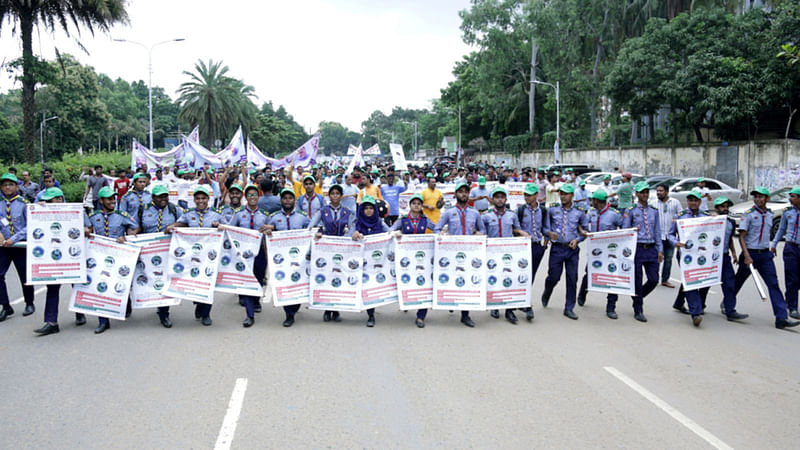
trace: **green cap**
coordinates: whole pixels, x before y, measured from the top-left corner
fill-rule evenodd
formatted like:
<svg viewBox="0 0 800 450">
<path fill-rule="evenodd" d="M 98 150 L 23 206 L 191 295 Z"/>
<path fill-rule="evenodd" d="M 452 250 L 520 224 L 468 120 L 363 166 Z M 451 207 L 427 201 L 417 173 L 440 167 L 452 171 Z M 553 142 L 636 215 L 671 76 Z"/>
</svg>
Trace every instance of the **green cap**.
<svg viewBox="0 0 800 450">
<path fill-rule="evenodd" d="M 107 186 L 103 186 L 99 191 L 98 194 L 98 198 L 110 198 L 115 196 L 116 194 L 111 187 Z"/>
<path fill-rule="evenodd" d="M 603 176 L 603 180 L 607 180 L 611 179 L 611 175 L 609 174 L 607 174 Z"/>
<path fill-rule="evenodd" d="M 542 173 L 546 172 L 546 167 L 542 166 L 544 167 L 540 167 L 536 170 L 539 172 L 544 172 Z"/>
<path fill-rule="evenodd" d="M 553 170 L 552 175 L 559 176 L 560 174 L 560 172 L 558 171 L 554 171 Z"/>
<path fill-rule="evenodd" d="M 337 184 L 332 184 L 334 185 L 330 186 L 328 192 L 332 191 L 332 190 L 336 189 L 341 193 L 339 194 L 343 194 L 343 188 L 341 185 Z"/>
<path fill-rule="evenodd" d="M 559 189 L 559 192 L 562 192 L 570 194 L 574 194 L 575 189 L 573 185 L 568 183 L 564 183 Z"/>
<path fill-rule="evenodd" d="M 376 202 L 375 198 L 373 196 L 369 195 L 365 195 L 362 199 L 361 204 L 371 204 L 374 206 Z"/>
<path fill-rule="evenodd" d="M 293 195 L 291 196 L 295 197 L 295 193 L 292 189 L 286 188 L 285 188 L 280 191 L 280 197 L 284 197 L 282 196 L 287 193 Z"/>
<path fill-rule="evenodd" d="M 430 179 L 431 178 L 435 178 L 433 174 L 430 172 L 429 171 L 426 175 L 426 178 Z"/>
<path fill-rule="evenodd" d="M 790 191 L 789 193 L 791 194 L 800 195 L 800 186 L 794 186 Z"/>
<path fill-rule="evenodd" d="M 138 173 L 133 176 L 132 180 L 135 181 L 138 179 L 142 179 L 142 178 L 146 179 L 148 178 L 147 175 L 146 175 L 142 173 Z"/>
<path fill-rule="evenodd" d="M 152 196 L 168 195 L 169 193 L 168 189 L 163 185 L 158 184 L 160 185 L 155 185 L 152 189 Z"/>
<path fill-rule="evenodd" d="M 698 199 L 698 200 L 702 199 L 702 195 L 699 190 L 695 189 L 693 189 L 687 193 L 687 199 L 688 197 L 688 196 L 692 196 Z"/>
<path fill-rule="evenodd" d="M 714 201 L 713 205 L 716 207 L 724 204 L 727 203 L 732 206 L 733 202 L 726 197 L 724 196 L 718 196 Z"/>
<path fill-rule="evenodd" d="M 770 192 L 769 191 L 766 187 L 760 186 L 751 191 L 750 194 L 751 195 L 761 194 L 769 197 L 770 196 Z"/>
<path fill-rule="evenodd" d="M 507 196 L 507 191 L 503 187 L 497 186 L 492 190 L 491 195 L 493 198 L 496 194 L 501 193 Z"/>
<path fill-rule="evenodd" d="M 379 174 L 379 170 L 377 169 L 373 169 L 371 172 L 371 174 Z"/>
<path fill-rule="evenodd" d="M 569 167 L 565 169 L 565 173 L 570 173 L 574 171 L 574 169 L 570 167 Z"/>
<path fill-rule="evenodd" d="M 604 189 L 597 189 L 591 194 L 590 198 L 605 202 L 607 199 L 608 194 L 607 193 Z"/>
<path fill-rule="evenodd" d="M 409 200 L 409 204 L 414 200 L 418 200 L 423 203 L 424 203 L 424 199 L 421 194 L 415 194 L 411 196 Z"/>
<path fill-rule="evenodd" d="M 580 180 L 579 182 L 579 186 L 584 186 L 586 185 L 586 181 L 584 180 Z"/>
<path fill-rule="evenodd" d="M 198 194 L 205 194 L 206 196 L 210 196 L 210 191 L 208 187 L 204 185 L 197 185 L 194 189 L 193 197 L 194 196 Z"/>
<path fill-rule="evenodd" d="M 411 173 L 410 172 L 406 170 L 402 172 L 403 175 L 407 175 Z"/>
<path fill-rule="evenodd" d="M 634 190 L 637 192 L 641 192 L 647 190 L 651 189 L 650 188 L 649 184 L 645 181 L 640 181 L 634 186 Z"/>
<path fill-rule="evenodd" d="M 255 189 L 258 193 L 259 189 L 259 187 L 254 184 L 249 184 L 245 186 L 244 192 L 246 192 L 251 189 Z"/>
<path fill-rule="evenodd" d="M 462 187 L 466 187 L 468 191 L 472 188 L 471 187 L 468 183 L 462 182 L 461 182 L 456 185 L 455 190 L 454 192 L 458 192 Z"/>
<path fill-rule="evenodd" d="M 230 186 L 229 191 L 236 189 L 237 189 L 241 192 L 243 192 L 243 190 L 241 186 L 237 183 L 234 183 Z"/>
<path fill-rule="evenodd" d="M 303 183 L 305 183 L 305 181 L 310 179 L 314 184 L 316 184 L 316 180 L 313 176 L 309 175 L 306 175 L 303 179 Z"/>
<path fill-rule="evenodd" d="M 42 195 L 41 200 L 48 201 L 58 197 L 64 197 L 63 191 L 57 187 L 52 187 L 46 189 Z"/>
<path fill-rule="evenodd" d="M 486 180 L 484 176 L 479 176 L 478 179 L 478 185 L 480 185 L 482 186 L 486 184 Z"/>
<path fill-rule="evenodd" d="M 524 192 L 525 195 L 534 195 L 538 194 L 538 186 L 534 183 L 529 183 L 525 185 Z"/>
<path fill-rule="evenodd" d="M 443 177 L 444 178 L 448 177 L 450 173 L 448 172 L 444 172 Z"/>
<path fill-rule="evenodd" d="M 700 182 L 705 182 L 705 178 L 703 177 L 699 177 L 697 180 L 698 184 Z"/>
<path fill-rule="evenodd" d="M 184 175 L 188 172 L 186 171 L 188 170 L 180 169 L 177 171 L 177 175 L 180 176 Z"/>
<path fill-rule="evenodd" d="M 8 181 L 12 181 L 16 183 L 18 183 L 18 178 L 13 174 L 9 173 L 6 173 L 1 176 L 0 177 L 0 182 L 8 180 Z"/>
</svg>

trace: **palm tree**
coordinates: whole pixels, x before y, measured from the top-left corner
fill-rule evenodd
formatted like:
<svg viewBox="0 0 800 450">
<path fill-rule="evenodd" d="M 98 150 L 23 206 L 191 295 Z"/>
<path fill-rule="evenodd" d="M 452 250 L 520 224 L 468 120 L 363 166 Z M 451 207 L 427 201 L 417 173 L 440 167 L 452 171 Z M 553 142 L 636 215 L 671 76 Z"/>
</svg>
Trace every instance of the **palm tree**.
<svg viewBox="0 0 800 450">
<path fill-rule="evenodd" d="M 22 41 L 22 94 L 24 159 L 30 162 L 35 160 L 34 140 L 35 136 L 35 106 L 34 99 L 36 84 L 42 81 L 39 76 L 39 68 L 44 65 L 32 54 L 32 35 L 34 26 L 42 26 L 52 33 L 59 27 L 69 36 L 71 22 L 80 36 L 80 26 L 87 28 L 93 36 L 95 27 L 107 33 L 115 23 L 128 23 L 128 17 L 125 7 L 125 0 L 95 0 L 91 1 L 79 0 L 0 0 L 0 27 L 7 20 L 11 22 L 14 31 L 19 21 L 19 35 Z"/>
<path fill-rule="evenodd" d="M 178 90 L 180 108 L 178 119 L 199 127 L 203 143 L 208 147 L 218 139 L 222 140 L 231 135 L 241 123 L 246 134 L 253 124 L 256 117 L 257 110 L 250 97 L 255 97 L 254 87 L 227 75 L 229 68 L 220 62 L 198 60 L 195 66 L 195 72 L 184 71 L 183 74 L 189 76 L 190 80 L 181 84 Z"/>
</svg>

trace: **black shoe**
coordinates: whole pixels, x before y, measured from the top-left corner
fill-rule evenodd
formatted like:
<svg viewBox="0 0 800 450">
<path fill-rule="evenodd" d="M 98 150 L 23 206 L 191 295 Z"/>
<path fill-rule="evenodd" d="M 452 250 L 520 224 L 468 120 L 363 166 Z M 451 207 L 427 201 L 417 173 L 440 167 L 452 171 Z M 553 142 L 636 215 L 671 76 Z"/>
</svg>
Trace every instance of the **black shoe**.
<svg viewBox="0 0 800 450">
<path fill-rule="evenodd" d="M 198 320 L 202 318 L 201 314 L 198 309 L 195 309 L 194 315 L 196 320 Z"/>
<path fill-rule="evenodd" d="M 586 300 L 586 296 L 584 295 L 579 295 L 577 298 L 577 304 L 582 307 L 583 306 L 585 305 Z"/>
<path fill-rule="evenodd" d="M 420 328 L 424 328 L 425 326 L 424 320 L 420 318 L 417 318 L 415 322 L 417 327 Z"/>
<path fill-rule="evenodd" d="M 720 310 L 723 315 L 727 315 L 726 312 L 725 305 L 724 307 L 724 302 L 720 302 Z"/>
<path fill-rule="evenodd" d="M 323 321 L 325 322 L 329 322 L 331 319 L 331 312 L 329 311 L 325 311 L 323 315 Z"/>
<path fill-rule="evenodd" d="M 737 312 L 733 312 L 733 313 L 727 315 L 727 320 L 730 321 L 742 320 L 747 318 L 750 316 L 747 314 L 742 314 Z"/>
<path fill-rule="evenodd" d="M 100 334 L 104 332 L 108 329 L 110 328 L 110 323 L 102 323 L 98 325 L 98 326 L 94 331 L 95 334 Z"/>
<path fill-rule="evenodd" d="M 534 318 L 534 312 L 532 308 L 527 308 L 526 313 L 526 320 L 528 321 L 532 321 Z"/>
<path fill-rule="evenodd" d="M 495 319 L 499 319 L 500 315 L 499 314 L 499 310 L 494 309 L 496 310 L 490 310 L 490 316 Z"/>
<path fill-rule="evenodd" d="M 56 324 L 45 323 L 42 327 L 34 331 L 38 334 L 41 336 L 43 336 L 59 332 L 59 326 L 60 325 Z"/>
<path fill-rule="evenodd" d="M 794 321 L 790 321 L 786 319 L 778 319 L 775 323 L 776 328 L 781 329 L 794 327 L 800 325 L 800 322 Z"/>
<path fill-rule="evenodd" d="M 549 300 L 549 296 L 547 296 L 543 295 L 541 299 L 542 306 L 546 308 L 548 306 Z"/>
<path fill-rule="evenodd" d="M 131 317 L 132 311 L 126 311 L 125 316 L 126 319 Z"/>
<path fill-rule="evenodd" d="M 254 305 L 254 312 L 257 313 L 261 313 L 262 311 L 262 305 L 260 303 L 256 303 L 258 304 Z"/>
<path fill-rule="evenodd" d="M 201 322 L 203 326 L 211 326 L 212 324 L 212 320 L 209 315 L 205 317 L 203 317 Z"/>
<path fill-rule="evenodd" d="M 35 311 L 35 306 L 32 304 L 26 304 L 22 315 L 24 316 L 28 316 L 34 313 Z"/>
<path fill-rule="evenodd" d="M 475 325 L 472 319 L 468 316 L 463 316 L 461 319 L 461 323 L 471 328 L 473 328 Z"/>
<path fill-rule="evenodd" d="M 287 317 L 282 324 L 285 327 L 291 327 L 294 323 L 294 318 L 293 316 L 291 317 Z"/>
<path fill-rule="evenodd" d="M 333 321 L 336 322 L 341 322 L 342 320 L 338 311 L 333 311 L 331 316 Z"/>
<path fill-rule="evenodd" d="M 639 312 L 634 315 L 635 320 L 645 323 L 647 322 L 647 319 L 643 313 Z"/>
<path fill-rule="evenodd" d="M 563 315 L 573 320 L 578 320 L 578 316 L 571 310 L 564 310 Z"/>
<path fill-rule="evenodd" d="M 366 324 L 367 327 L 374 327 L 375 323 L 375 319 L 374 316 L 369 316 L 367 321 Z"/>
<path fill-rule="evenodd" d="M 505 318 L 512 324 L 516 325 L 518 321 L 517 317 L 511 309 L 507 309 L 505 313 Z"/>
<path fill-rule="evenodd" d="M 609 319 L 614 319 L 615 321 L 618 317 L 617 313 L 614 311 L 607 311 L 606 314 Z"/>
<path fill-rule="evenodd" d="M 678 312 L 689 315 L 689 313 L 688 309 L 685 306 L 681 305 L 673 304 L 673 309 Z"/>
<path fill-rule="evenodd" d="M 4 308 L 0 311 L 0 322 L 4 321 L 10 316 L 14 314 L 14 311 L 12 307 L 9 306 Z"/>
<path fill-rule="evenodd" d="M 75 324 L 77 326 L 82 326 L 86 324 L 86 320 L 85 315 L 80 313 L 76 313 L 76 317 Z"/>
<path fill-rule="evenodd" d="M 799 310 L 793 310 L 789 312 L 789 316 L 792 318 L 796 319 L 800 319 L 800 312 L 797 311 Z"/>
<path fill-rule="evenodd" d="M 247 328 L 251 327 L 254 323 L 254 319 L 249 317 L 243 321 L 243 327 Z"/>
<path fill-rule="evenodd" d="M 701 323 L 703 318 L 702 315 L 693 315 L 692 318 L 692 322 L 695 327 L 699 327 L 699 326 Z"/>
<path fill-rule="evenodd" d="M 172 323 L 169 317 L 165 316 L 164 317 L 160 317 L 160 321 L 161 325 L 165 328 L 170 328 L 172 327 Z"/>
</svg>

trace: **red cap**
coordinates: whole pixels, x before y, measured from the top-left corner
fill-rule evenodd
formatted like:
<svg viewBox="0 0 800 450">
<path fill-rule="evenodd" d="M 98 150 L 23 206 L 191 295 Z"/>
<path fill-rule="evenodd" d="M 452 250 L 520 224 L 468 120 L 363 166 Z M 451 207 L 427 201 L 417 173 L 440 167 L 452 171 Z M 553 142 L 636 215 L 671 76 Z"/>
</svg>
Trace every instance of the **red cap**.
<svg viewBox="0 0 800 450">
<path fill-rule="evenodd" d="M 622 175 L 622 176 L 627 178 L 632 179 L 633 175 L 629 172 L 624 172 Z"/>
</svg>

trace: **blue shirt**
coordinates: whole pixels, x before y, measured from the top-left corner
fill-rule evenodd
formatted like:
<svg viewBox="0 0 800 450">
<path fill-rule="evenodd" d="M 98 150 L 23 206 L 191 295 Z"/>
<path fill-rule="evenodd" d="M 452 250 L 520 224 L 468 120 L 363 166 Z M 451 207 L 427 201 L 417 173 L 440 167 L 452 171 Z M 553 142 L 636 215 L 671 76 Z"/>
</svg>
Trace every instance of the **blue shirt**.
<svg viewBox="0 0 800 450">
<path fill-rule="evenodd" d="M 435 226 L 424 214 L 420 213 L 419 217 L 413 218 L 409 215 L 405 215 L 395 222 L 391 228 L 391 231 L 401 230 L 402 234 L 425 234 L 429 229 L 433 230 Z"/>
<path fill-rule="evenodd" d="M 434 229 L 435 233 L 441 232 L 444 227 L 448 225 L 448 233 L 451 235 L 472 235 L 476 230 L 484 234 L 486 233 L 485 225 L 478 211 L 470 207 L 462 209 L 457 206 L 453 206 L 445 211 L 436 225 Z M 462 226 L 462 217 L 464 224 L 466 226 Z"/>
<path fill-rule="evenodd" d="M 492 238 L 501 237 L 512 237 L 514 229 L 520 229 L 520 224 L 517 215 L 513 212 L 506 209 L 501 213 L 496 209 L 492 209 L 481 216 L 481 218 L 487 231 L 487 236 Z"/>
<path fill-rule="evenodd" d="M 745 242 L 747 249 L 764 249 L 769 248 L 770 243 L 769 241 L 773 218 L 773 214 L 768 208 L 764 210 L 760 210 L 755 206 L 745 211 L 744 216 L 740 222 L 739 226 L 739 230 L 746 231 Z"/>
<path fill-rule="evenodd" d="M 138 210 L 141 205 L 146 205 L 152 201 L 151 193 L 144 191 L 139 192 L 132 190 L 126 193 L 119 201 L 119 210 L 126 213 L 131 216 L 135 216 L 138 215 Z"/>
<path fill-rule="evenodd" d="M 566 210 L 561 204 L 552 205 L 548 210 L 547 219 L 544 226 L 545 233 L 555 232 L 558 236 L 555 242 L 563 244 L 569 244 L 572 240 L 583 241 L 584 237 L 579 234 L 578 229 L 579 224 L 584 230 L 588 230 L 588 220 L 583 207 L 574 204 Z"/>
<path fill-rule="evenodd" d="M 588 231 L 593 233 L 598 232 L 614 230 L 618 229 L 622 227 L 623 218 L 619 211 L 607 204 L 601 211 L 595 208 L 591 208 L 587 214 L 587 218 L 589 226 Z"/>
<path fill-rule="evenodd" d="M 535 209 L 526 203 L 522 208 L 522 219 L 520 222 L 520 228 L 531 235 L 532 242 L 537 243 L 541 243 L 542 239 L 548 239 L 544 234 L 544 222 L 546 218 L 543 213 L 543 209 L 538 204 Z"/>
<path fill-rule="evenodd" d="M 724 240 L 723 255 L 729 255 L 729 247 L 735 228 L 735 222 L 731 219 L 727 217 L 726 224 L 726 228 Z"/>
<path fill-rule="evenodd" d="M 775 248 L 782 237 L 786 234 L 786 242 L 792 242 L 800 245 L 800 209 L 796 207 L 792 207 L 783 212 L 778 230 L 772 242 L 771 247 Z"/>
<path fill-rule="evenodd" d="M 151 203 L 143 210 L 140 222 L 140 226 L 145 234 L 146 233 L 163 232 L 166 227 L 174 223 L 180 218 L 181 214 L 180 208 L 175 207 L 175 213 L 173 214 L 168 206 L 166 206 L 162 209 L 157 208 L 154 204 Z"/>
<path fill-rule="evenodd" d="M 699 209 L 697 214 L 692 213 L 691 209 L 684 209 L 678 213 L 671 223 L 667 238 L 673 245 L 677 244 L 679 240 L 677 224 L 677 220 L 704 217 L 708 216 L 707 212 Z"/>
<path fill-rule="evenodd" d="M 341 201 L 343 206 L 348 209 L 354 214 L 356 213 L 356 198 L 359 191 L 358 186 L 343 184 L 343 195 L 351 195 L 351 197 L 343 197 Z"/>
<path fill-rule="evenodd" d="M 227 224 L 227 222 L 223 216 L 213 208 L 208 208 L 204 211 L 200 211 L 195 208 L 191 208 L 181 215 L 177 222 L 184 224 L 190 227 L 212 227 L 212 222 L 217 222 L 220 224 Z"/>
<path fill-rule="evenodd" d="M 480 185 L 476 188 L 471 190 L 469 195 L 470 199 L 474 199 L 483 196 L 490 197 L 490 193 L 485 187 L 481 188 Z M 489 207 L 489 202 L 488 198 L 486 199 L 474 200 L 474 208 L 480 211 L 486 211 Z"/>
<path fill-rule="evenodd" d="M 274 226 L 275 231 L 280 231 L 293 230 L 307 228 L 310 222 L 308 217 L 303 213 L 295 210 L 291 214 L 287 214 L 282 210 L 277 212 L 270 214 L 268 224 Z"/>
<path fill-rule="evenodd" d="M 589 191 L 576 186 L 573 198 L 573 200 L 575 203 L 584 207 L 588 207 L 589 202 L 588 201 L 588 196 L 590 193 Z"/>
<path fill-rule="evenodd" d="M 265 210 L 270 214 L 279 211 L 281 208 L 280 199 L 276 196 L 271 194 L 267 194 L 259 198 L 258 203 L 259 209 Z"/>
<path fill-rule="evenodd" d="M 663 243 L 661 239 L 661 231 L 658 210 L 652 206 L 646 205 L 642 205 L 640 201 L 633 206 L 629 207 L 624 210 L 623 221 L 623 228 L 627 228 L 638 227 L 637 238 L 637 244 L 655 244 L 659 253 L 663 253 Z"/>
<path fill-rule="evenodd" d="M 317 212 L 321 210 L 324 205 L 325 207 L 325 201 L 323 196 L 315 193 L 310 197 L 305 194 L 300 196 L 297 200 L 297 204 L 296 209 L 303 212 L 306 216 L 311 217 Z"/>
<path fill-rule="evenodd" d="M 251 211 L 246 205 L 236 210 L 231 220 L 226 223 L 231 226 L 255 230 L 259 230 L 264 225 L 268 224 L 269 220 L 269 216 L 266 211 L 258 209 Z"/>
<path fill-rule="evenodd" d="M 230 222 L 233 218 L 235 213 L 244 208 L 241 205 L 235 208 L 230 205 L 224 205 L 218 208 L 217 207 L 217 211 L 224 217 L 228 224 L 230 224 Z"/>
<path fill-rule="evenodd" d="M 126 235 L 126 230 L 138 228 L 138 225 L 133 217 L 124 212 L 115 210 L 109 213 L 105 213 L 101 211 L 96 211 L 90 216 L 84 215 L 84 224 L 86 228 L 91 228 L 93 233 L 97 235 L 112 238 L 117 238 Z"/>
<path fill-rule="evenodd" d="M 387 185 L 383 185 L 380 189 L 382 196 L 384 200 L 389 206 L 389 215 L 394 216 L 399 216 L 399 197 L 400 193 L 405 192 L 406 188 L 400 184 L 400 186 L 396 185 L 391 186 Z"/>
<path fill-rule="evenodd" d="M 323 235 L 342 236 L 346 235 L 349 230 L 353 228 L 355 218 L 355 214 L 351 213 L 350 210 L 341 205 L 337 209 L 330 205 L 324 206 L 321 211 L 316 212 L 310 221 L 309 228 L 313 228 L 322 225 L 320 231 Z"/>
<path fill-rule="evenodd" d="M 10 199 L 2 198 L 2 215 L 0 218 L 0 230 L 6 240 L 10 240 L 13 243 L 25 241 L 27 236 L 26 221 L 27 202 L 20 195 L 16 195 Z M 25 270 L 25 268 L 20 268 L 20 270 Z"/>
</svg>

